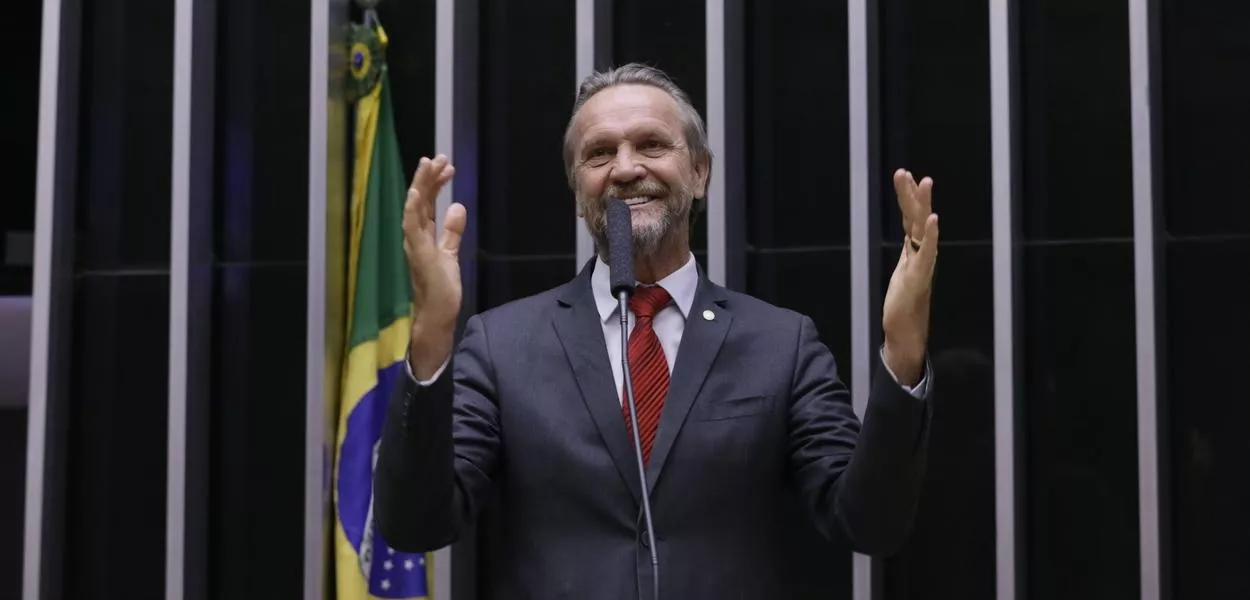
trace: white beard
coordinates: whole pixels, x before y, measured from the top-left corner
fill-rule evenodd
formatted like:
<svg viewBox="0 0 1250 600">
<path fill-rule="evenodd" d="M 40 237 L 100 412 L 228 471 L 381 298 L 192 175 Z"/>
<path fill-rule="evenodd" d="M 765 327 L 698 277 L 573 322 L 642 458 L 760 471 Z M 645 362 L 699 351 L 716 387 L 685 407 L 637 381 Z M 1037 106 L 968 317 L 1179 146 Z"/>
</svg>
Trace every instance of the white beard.
<svg viewBox="0 0 1250 600">
<path fill-rule="evenodd" d="M 693 206 L 693 197 L 688 195 L 684 199 L 685 211 L 680 210 L 681 201 L 673 197 L 675 193 L 682 193 L 671 189 L 669 195 L 654 200 L 646 206 L 636 210 L 631 209 L 631 223 L 634 242 L 634 251 L 636 256 L 654 256 L 678 232 L 677 228 L 686 226 L 686 221 Z M 579 196 L 578 200 L 583 207 L 594 201 L 597 212 L 593 218 L 585 217 L 586 225 L 601 257 L 607 260 L 606 214 L 602 209 L 602 199 L 588 200 Z"/>
</svg>

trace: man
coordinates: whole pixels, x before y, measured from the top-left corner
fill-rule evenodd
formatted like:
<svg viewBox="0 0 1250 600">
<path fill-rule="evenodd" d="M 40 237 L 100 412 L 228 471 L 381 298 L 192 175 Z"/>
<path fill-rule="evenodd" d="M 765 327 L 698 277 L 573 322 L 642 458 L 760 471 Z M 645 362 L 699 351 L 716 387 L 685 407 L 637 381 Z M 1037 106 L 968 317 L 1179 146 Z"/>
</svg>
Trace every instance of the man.
<svg viewBox="0 0 1250 600">
<path fill-rule="evenodd" d="M 937 217 L 929 213 L 932 182 L 899 170 L 894 179 L 909 238 L 888 287 L 883 310 L 883 370 L 875 378 L 862 429 L 830 355 L 809 318 L 708 282 L 689 249 L 689 223 L 706 191 L 712 160 L 703 123 L 683 92 L 656 69 L 633 64 L 590 76 L 581 86 L 565 138 L 565 162 L 580 214 L 593 234 L 599 255 L 575 279 L 558 288 L 472 316 L 453 359 L 453 339 L 462 296 L 457 253 L 466 220 L 463 206 L 451 205 L 438 240 L 432 205 L 454 170 L 444 156 L 421 160 L 405 207 L 404 232 L 415 300 L 408 376 L 392 399 L 378 454 L 374 508 L 380 532 L 396 550 L 426 551 L 448 545 L 485 509 L 489 513 L 484 598 L 650 599 L 650 550 L 640 508 L 641 491 L 623 388 L 619 318 L 609 286 L 604 198 L 617 196 L 631 205 L 637 290 L 630 305 L 629 355 L 658 554 L 661 595 L 665 599 L 790 598 L 791 566 L 782 557 L 800 533 L 784 517 L 787 507 L 799 503 L 821 535 L 843 537 L 858 551 L 882 556 L 900 549 L 910 530 L 924 469 L 932 383 L 926 359 L 930 286 L 938 242 Z"/>
</svg>

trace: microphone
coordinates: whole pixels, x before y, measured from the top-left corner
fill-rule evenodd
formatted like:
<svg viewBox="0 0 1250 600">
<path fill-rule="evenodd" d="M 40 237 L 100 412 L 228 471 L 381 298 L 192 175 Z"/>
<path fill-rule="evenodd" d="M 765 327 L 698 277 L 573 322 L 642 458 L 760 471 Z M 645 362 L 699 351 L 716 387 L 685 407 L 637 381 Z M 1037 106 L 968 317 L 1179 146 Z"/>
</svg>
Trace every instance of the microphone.
<svg viewBox="0 0 1250 600">
<path fill-rule="evenodd" d="M 609 196 L 606 200 L 606 229 L 608 244 L 611 290 L 618 300 L 621 334 L 621 360 L 639 476 L 643 513 L 653 575 L 653 600 L 659 600 L 659 566 L 640 436 L 635 399 L 628 359 L 628 301 L 634 290 L 635 280 L 633 265 L 633 240 L 630 208 L 620 199 Z"/>
<path fill-rule="evenodd" d="M 633 247 L 632 224 L 630 209 L 623 200 L 609 196 L 606 200 L 606 229 L 608 245 L 611 291 L 614 297 L 620 297 L 622 293 L 626 293 L 626 300 L 635 288 L 635 277 L 633 267 Z"/>
</svg>

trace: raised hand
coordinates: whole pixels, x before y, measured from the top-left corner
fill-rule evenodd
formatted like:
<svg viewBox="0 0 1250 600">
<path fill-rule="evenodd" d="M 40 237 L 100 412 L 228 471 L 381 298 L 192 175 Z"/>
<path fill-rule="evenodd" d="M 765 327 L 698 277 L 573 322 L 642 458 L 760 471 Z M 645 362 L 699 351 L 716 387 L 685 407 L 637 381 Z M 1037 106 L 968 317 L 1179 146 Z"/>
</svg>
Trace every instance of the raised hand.
<svg viewBox="0 0 1250 600">
<path fill-rule="evenodd" d="M 894 173 L 894 184 L 901 213 L 905 238 L 899 260 L 889 282 L 882 313 L 886 363 L 902 384 L 911 386 L 917 384 L 923 372 L 929 327 L 931 289 L 938 248 L 938 215 L 931 213 L 933 180 L 925 176 L 918 184 L 909 170 L 899 169 Z"/>
<path fill-rule="evenodd" d="M 450 354 L 462 299 L 462 287 L 458 256 L 460 242 L 466 226 L 466 211 L 463 205 L 452 202 L 446 213 L 441 234 L 436 237 L 437 226 L 434 216 L 436 198 L 443 187 L 454 175 L 455 170 L 446 156 L 441 154 L 433 159 L 422 157 L 409 189 L 404 209 L 403 223 L 405 252 L 409 268 L 413 295 L 413 318 L 411 352 L 412 368 L 418 379 L 429 379 Z"/>
</svg>

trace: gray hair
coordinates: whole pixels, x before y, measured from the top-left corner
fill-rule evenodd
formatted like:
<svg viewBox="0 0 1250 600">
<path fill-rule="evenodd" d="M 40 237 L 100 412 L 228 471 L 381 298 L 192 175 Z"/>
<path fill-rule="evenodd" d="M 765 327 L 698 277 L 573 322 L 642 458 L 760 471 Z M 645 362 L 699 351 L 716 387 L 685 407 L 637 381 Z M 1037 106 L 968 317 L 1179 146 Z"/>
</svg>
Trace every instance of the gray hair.
<svg viewBox="0 0 1250 600">
<path fill-rule="evenodd" d="M 685 139 L 692 161 L 696 165 L 706 162 L 710 174 L 713 158 L 703 120 L 685 92 L 665 73 L 660 69 L 640 63 L 629 63 L 606 71 L 595 72 L 584 79 L 579 86 L 564 138 L 564 162 L 570 187 L 576 192 L 572 132 L 575 118 L 582 107 L 592 96 L 603 90 L 620 85 L 646 85 L 662 90 L 672 98 L 677 105 Z M 696 199 L 694 214 L 701 212 L 704 199 Z"/>
</svg>

